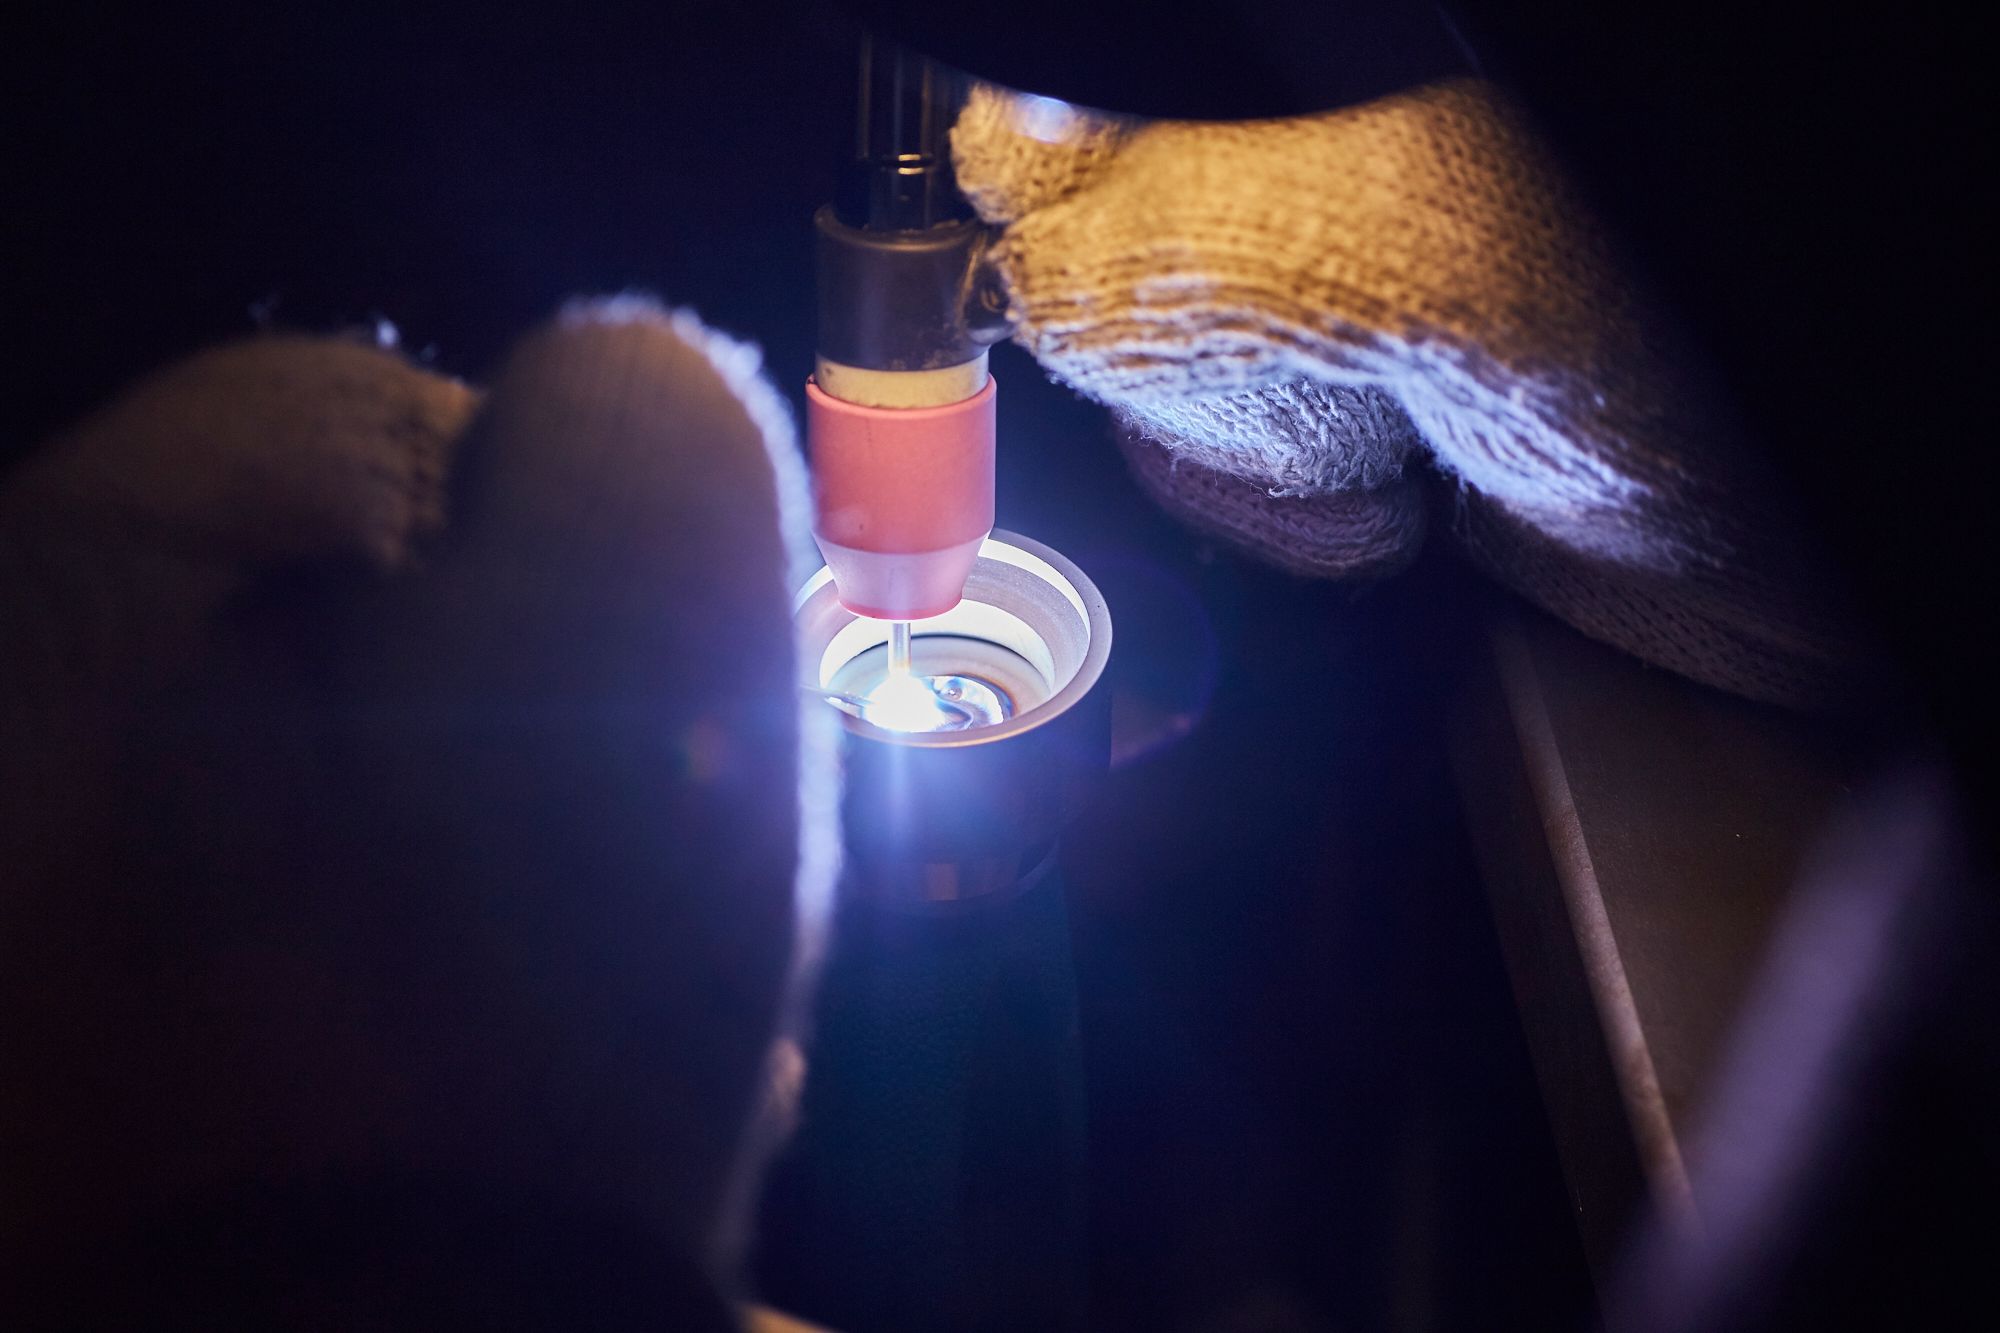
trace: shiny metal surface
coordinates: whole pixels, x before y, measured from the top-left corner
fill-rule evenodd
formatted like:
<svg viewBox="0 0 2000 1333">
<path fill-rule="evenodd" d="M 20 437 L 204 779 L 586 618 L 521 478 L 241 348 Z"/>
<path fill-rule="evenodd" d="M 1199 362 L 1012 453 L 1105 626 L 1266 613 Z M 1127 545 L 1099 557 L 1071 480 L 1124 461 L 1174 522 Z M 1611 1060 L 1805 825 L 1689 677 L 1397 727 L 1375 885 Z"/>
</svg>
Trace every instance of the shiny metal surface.
<svg viewBox="0 0 2000 1333">
<path fill-rule="evenodd" d="M 915 746 L 953 746 L 994 743 L 1048 724 L 1091 692 L 1108 661 L 1112 635 L 1109 611 L 1096 587 L 1064 556 L 1033 540 L 997 530 L 983 545 L 960 605 L 942 615 L 911 623 L 913 668 L 929 675 L 958 674 L 986 681 L 1011 697 L 1012 715 L 992 723 L 943 732 L 895 732 L 849 714 L 848 729 L 868 738 Z M 867 695 L 865 655 L 886 652 L 891 623 L 856 616 L 838 604 L 829 571 L 821 570 L 799 592 L 794 605 L 808 661 L 818 676 L 803 683 L 809 688 Z M 1005 665 L 996 667 L 993 649 L 1005 650 Z"/>
<path fill-rule="evenodd" d="M 882 729 L 913 733 L 960 731 L 972 727 L 995 725 L 1012 714 L 1011 700 L 992 685 L 977 678 L 954 674 L 929 675 L 891 672 L 865 696 L 855 715 Z"/>
<path fill-rule="evenodd" d="M 944 615 L 912 623 L 908 676 L 890 671 L 890 623 L 856 616 L 841 606 L 826 571 L 808 582 L 794 602 L 810 677 L 800 684 L 838 708 L 850 737 L 844 817 L 851 887 L 868 896 L 909 903 L 950 903 L 1010 890 L 1040 863 L 1106 771 L 1109 753 L 1109 692 L 1097 688 L 1109 658 L 1112 624 L 1101 594 L 1073 563 L 1038 542 L 997 532 L 984 544 L 960 605 Z"/>
</svg>

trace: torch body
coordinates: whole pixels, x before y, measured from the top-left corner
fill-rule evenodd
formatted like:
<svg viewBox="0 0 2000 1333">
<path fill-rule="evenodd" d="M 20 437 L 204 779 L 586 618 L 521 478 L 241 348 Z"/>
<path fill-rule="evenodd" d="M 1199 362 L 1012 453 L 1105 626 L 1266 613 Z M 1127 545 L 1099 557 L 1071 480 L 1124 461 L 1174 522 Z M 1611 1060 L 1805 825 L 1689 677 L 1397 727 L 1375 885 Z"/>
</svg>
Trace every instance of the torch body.
<svg viewBox="0 0 2000 1333">
<path fill-rule="evenodd" d="M 1004 307 L 982 265 L 987 238 L 952 182 L 947 134 L 957 102 L 947 74 L 908 53 L 864 50 L 858 148 L 836 203 L 818 212 L 819 352 L 806 395 L 817 539 L 827 567 L 800 592 L 795 608 L 812 690 L 846 704 L 845 874 L 820 989 L 797 1138 L 770 1176 L 757 1263 L 765 1296 L 825 1324 L 895 1333 L 1082 1328 L 1084 1099 L 1072 954 L 1056 847 L 1109 758 L 1108 694 L 1096 688 L 1108 658 L 1111 625 L 1100 595 L 1076 567 L 1038 542 L 993 531 L 995 394 L 985 348 L 1005 332 Z M 889 708 L 914 691 L 915 712 Z"/>
<path fill-rule="evenodd" d="M 855 148 L 834 202 L 816 213 L 818 309 L 816 372 L 807 390 L 807 434 L 815 481 L 815 534 L 844 604 L 859 614 L 905 622 L 950 611 L 994 522 L 994 386 L 987 370 L 987 346 L 1006 330 L 993 316 L 993 280 L 982 268 L 989 234 L 957 192 L 947 136 L 964 89 L 950 73 L 908 51 L 863 49 Z"/>
</svg>

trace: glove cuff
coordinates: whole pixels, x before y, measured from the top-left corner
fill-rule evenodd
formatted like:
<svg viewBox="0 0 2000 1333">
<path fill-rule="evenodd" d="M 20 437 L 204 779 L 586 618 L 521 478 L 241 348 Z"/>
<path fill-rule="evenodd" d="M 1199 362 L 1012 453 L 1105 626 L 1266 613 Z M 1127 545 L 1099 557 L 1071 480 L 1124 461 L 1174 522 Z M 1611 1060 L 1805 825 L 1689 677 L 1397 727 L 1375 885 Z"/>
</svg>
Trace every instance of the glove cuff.
<svg viewBox="0 0 2000 1333">
<path fill-rule="evenodd" d="M 1407 566 L 1420 548 L 1427 523 L 1423 498 L 1414 478 L 1401 478 L 1379 488 L 1286 495 L 1273 494 L 1269 486 L 1214 469 L 1186 453 L 1172 451 L 1128 426 L 1120 431 L 1119 442 L 1137 483 L 1166 512 L 1197 530 L 1255 558 L 1305 576 L 1361 580 L 1388 577 Z"/>
</svg>

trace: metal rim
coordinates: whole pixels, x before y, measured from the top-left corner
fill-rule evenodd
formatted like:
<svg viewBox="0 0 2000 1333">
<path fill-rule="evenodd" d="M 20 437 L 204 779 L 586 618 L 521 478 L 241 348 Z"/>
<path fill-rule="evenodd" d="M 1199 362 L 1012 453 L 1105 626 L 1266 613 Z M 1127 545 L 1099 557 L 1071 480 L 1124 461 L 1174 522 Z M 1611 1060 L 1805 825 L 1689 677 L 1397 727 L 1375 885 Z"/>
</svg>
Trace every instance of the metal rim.
<svg viewBox="0 0 2000 1333">
<path fill-rule="evenodd" d="M 1098 589 L 1076 565 L 1054 549 L 1019 534 L 995 529 L 981 546 L 980 559 L 991 558 L 1019 566 L 1020 562 L 1005 559 L 1009 548 L 1043 563 L 1069 586 L 1056 589 L 1083 612 L 1086 640 L 1083 656 L 1075 671 L 1045 700 L 995 725 L 953 732 L 906 733 L 884 729 L 842 712 L 842 723 L 850 733 L 878 742 L 914 748 L 956 748 L 994 743 L 1031 731 L 1061 716 L 1096 687 L 1108 660 L 1113 635 L 1108 607 Z M 794 615 L 804 611 L 816 596 L 830 596 L 831 572 L 823 568 L 801 588 L 794 602 Z M 1030 569 L 1030 573 L 1048 581 L 1041 571 Z"/>
</svg>

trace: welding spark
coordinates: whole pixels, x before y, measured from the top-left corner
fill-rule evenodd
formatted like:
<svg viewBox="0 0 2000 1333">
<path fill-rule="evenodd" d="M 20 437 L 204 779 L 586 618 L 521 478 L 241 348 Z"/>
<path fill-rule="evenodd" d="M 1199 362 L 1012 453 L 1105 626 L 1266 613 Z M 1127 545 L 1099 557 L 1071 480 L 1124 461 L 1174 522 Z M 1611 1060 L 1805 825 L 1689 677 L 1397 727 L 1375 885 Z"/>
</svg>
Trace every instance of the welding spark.
<svg viewBox="0 0 2000 1333">
<path fill-rule="evenodd" d="M 964 725 L 964 710 L 950 707 L 927 679 L 906 674 L 890 674 L 867 695 L 860 714 L 864 720 L 886 730 L 905 732 L 930 732 Z"/>
</svg>

